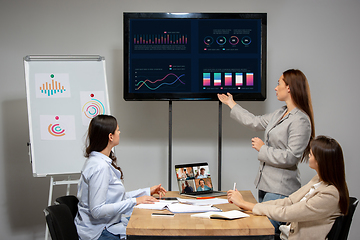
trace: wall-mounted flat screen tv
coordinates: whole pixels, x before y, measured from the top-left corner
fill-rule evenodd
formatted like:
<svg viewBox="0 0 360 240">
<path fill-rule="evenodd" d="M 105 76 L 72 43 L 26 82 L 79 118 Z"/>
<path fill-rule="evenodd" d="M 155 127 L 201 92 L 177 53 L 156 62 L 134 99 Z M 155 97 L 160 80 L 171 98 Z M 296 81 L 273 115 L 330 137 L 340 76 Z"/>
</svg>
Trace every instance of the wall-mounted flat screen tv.
<svg viewBox="0 0 360 240">
<path fill-rule="evenodd" d="M 266 63 L 267 13 L 173 13 L 127 12 L 123 14 L 124 26 L 124 83 L 123 87 L 125 100 L 161 100 L 165 101 L 180 100 L 199 100 L 218 101 L 216 93 L 232 93 L 235 100 L 261 101 L 266 99 Z"/>
</svg>

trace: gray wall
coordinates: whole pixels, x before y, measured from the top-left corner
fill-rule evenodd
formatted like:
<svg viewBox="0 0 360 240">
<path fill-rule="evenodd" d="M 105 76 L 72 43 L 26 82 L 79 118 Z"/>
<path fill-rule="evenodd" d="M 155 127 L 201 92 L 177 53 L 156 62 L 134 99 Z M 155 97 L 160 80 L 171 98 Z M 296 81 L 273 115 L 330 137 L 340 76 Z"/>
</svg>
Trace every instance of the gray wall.
<svg viewBox="0 0 360 240">
<path fill-rule="evenodd" d="M 52 0 L 13 1 L 0 0 L 0 80 L 2 84 L 0 98 L 0 224 L 1 240 L 44 239 L 45 222 L 42 210 L 46 207 L 49 188 L 49 178 L 33 178 L 26 144 L 29 140 L 23 61 L 24 56 L 34 54 L 97 54 L 105 56 L 110 98 L 111 112 L 118 118 L 121 131 L 121 141 L 116 150 L 119 162 L 125 174 L 125 183 L 128 190 L 161 183 L 167 188 L 167 166 L 168 102 L 125 102 L 122 98 L 123 58 L 122 11 L 209 12 L 268 12 L 268 99 L 264 102 L 240 102 L 244 107 L 257 114 L 271 112 L 284 104 L 276 99 L 274 91 L 277 81 L 283 71 L 289 68 L 300 68 L 307 76 L 310 84 L 315 114 L 316 134 L 330 135 L 339 141 L 345 154 L 347 179 L 351 196 L 360 197 L 358 170 L 360 166 L 358 159 L 359 113 L 358 108 L 360 83 L 358 76 L 360 61 L 359 33 L 360 15 L 360 0 L 305 0 L 301 1 L 261 0 L 196 0 L 157 0 L 151 1 L 129 0 L 70 0 L 58 1 Z M 208 161 L 215 174 L 217 170 L 217 126 L 218 102 L 173 102 L 173 160 L 175 164 L 196 161 Z M 229 118 L 229 108 L 223 107 L 223 153 L 222 190 L 230 189 L 236 181 L 239 190 L 248 189 L 256 194 L 253 182 L 258 165 L 256 151 L 251 148 L 250 139 L 254 136 L 264 137 L 262 132 L 253 132 L 239 125 Z M 360 214 L 356 212 L 349 239 L 357 239 L 360 234 Z M 302 182 L 306 183 L 316 173 L 305 164 L 301 164 Z M 54 198 L 65 193 L 65 187 L 59 186 L 54 188 Z M 77 192 L 74 185 L 70 192 Z M 172 188 L 177 187 L 173 179 Z M 147 180 L 138 176 L 148 176 Z"/>
</svg>

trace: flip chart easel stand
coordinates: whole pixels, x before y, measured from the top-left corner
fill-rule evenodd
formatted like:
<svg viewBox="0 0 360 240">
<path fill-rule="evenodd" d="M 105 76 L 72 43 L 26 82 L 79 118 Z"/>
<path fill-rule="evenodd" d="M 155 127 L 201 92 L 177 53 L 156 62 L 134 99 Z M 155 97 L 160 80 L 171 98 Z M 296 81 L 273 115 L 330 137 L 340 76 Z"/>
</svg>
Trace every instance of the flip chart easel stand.
<svg viewBox="0 0 360 240">
<path fill-rule="evenodd" d="M 52 201 L 53 187 L 59 185 L 67 185 L 67 188 L 66 195 L 69 195 L 70 191 L 70 185 L 73 184 L 78 184 L 79 180 L 80 179 L 75 180 L 71 180 L 71 175 L 70 177 L 69 175 L 67 180 L 54 181 L 54 177 L 52 176 L 51 175 L 50 182 L 49 196 L 48 201 L 48 206 L 50 206 Z"/>
<path fill-rule="evenodd" d="M 79 180 L 80 179 L 75 180 L 71 180 L 71 176 L 69 175 L 67 179 L 68 180 L 64 180 L 54 181 L 54 176 L 51 176 L 50 179 L 50 185 L 49 192 L 48 205 L 49 207 L 52 203 L 52 199 L 53 191 L 54 186 L 63 185 L 67 185 L 66 195 L 69 195 L 70 191 L 70 185 L 73 184 L 78 184 Z M 48 239 L 49 232 L 48 227 L 46 223 L 45 240 L 49 240 Z"/>
</svg>

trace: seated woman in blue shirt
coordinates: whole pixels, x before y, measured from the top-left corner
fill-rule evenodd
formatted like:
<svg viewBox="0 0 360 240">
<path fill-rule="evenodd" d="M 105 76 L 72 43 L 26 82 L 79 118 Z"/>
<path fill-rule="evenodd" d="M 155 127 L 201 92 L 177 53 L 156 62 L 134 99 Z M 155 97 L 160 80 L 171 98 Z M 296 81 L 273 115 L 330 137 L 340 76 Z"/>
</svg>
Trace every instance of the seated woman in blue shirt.
<svg viewBox="0 0 360 240">
<path fill-rule="evenodd" d="M 77 196 L 79 200 L 78 209 L 78 213 L 74 220 L 77 228 L 79 239 L 86 240 L 117 239 L 126 238 L 126 227 L 134 206 L 141 203 L 153 203 L 159 201 L 150 195 L 156 194 L 163 195 L 167 192 L 160 184 L 149 188 L 140 189 L 126 193 L 123 183 L 123 174 L 121 168 L 116 165 L 116 158 L 112 152 L 112 148 L 119 144 L 119 139 L 120 131 L 116 120 L 113 116 L 105 115 L 99 115 L 91 120 L 88 131 L 85 156 L 87 159 L 82 170 L 80 181 L 78 187 L 78 192 Z"/>
</svg>

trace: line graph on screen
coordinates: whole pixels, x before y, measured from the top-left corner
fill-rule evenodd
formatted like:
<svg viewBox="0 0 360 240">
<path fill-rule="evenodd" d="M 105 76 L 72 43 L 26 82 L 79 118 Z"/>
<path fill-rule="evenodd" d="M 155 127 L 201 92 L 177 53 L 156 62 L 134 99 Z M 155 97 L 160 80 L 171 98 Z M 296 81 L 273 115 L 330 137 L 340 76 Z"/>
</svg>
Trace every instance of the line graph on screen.
<svg viewBox="0 0 360 240">
<path fill-rule="evenodd" d="M 177 75 L 173 73 L 169 73 L 164 76 L 164 77 L 153 80 L 150 80 L 148 77 L 144 76 L 139 76 L 137 77 L 138 79 L 135 84 L 135 90 L 145 89 L 147 90 L 154 91 L 162 89 L 167 87 L 176 88 L 180 86 L 184 86 L 186 82 L 181 79 L 185 76 L 185 74 Z"/>
</svg>

